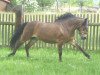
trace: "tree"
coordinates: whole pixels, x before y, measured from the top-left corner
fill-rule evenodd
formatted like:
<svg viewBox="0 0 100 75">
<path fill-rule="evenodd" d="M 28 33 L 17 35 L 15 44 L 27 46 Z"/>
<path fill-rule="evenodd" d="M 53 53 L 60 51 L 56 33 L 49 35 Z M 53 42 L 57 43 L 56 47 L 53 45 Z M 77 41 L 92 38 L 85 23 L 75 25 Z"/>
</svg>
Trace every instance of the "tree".
<svg viewBox="0 0 100 75">
<path fill-rule="evenodd" d="M 42 6 L 42 10 L 47 6 L 51 6 L 54 2 L 56 0 L 37 0 L 38 3 L 41 8 Z"/>
<path fill-rule="evenodd" d="M 67 0 L 61 0 L 62 3 L 67 3 L 69 1 Z"/>
<path fill-rule="evenodd" d="M 25 5 L 25 10 L 28 12 L 32 12 L 37 11 L 39 6 L 38 7 L 38 2 L 35 0 L 29 0 L 24 3 Z"/>
<path fill-rule="evenodd" d="M 100 9 L 100 0 L 99 1 L 98 5 L 99 7 Z"/>
<path fill-rule="evenodd" d="M 84 0 L 84 6 L 93 6 L 93 0 Z"/>
<path fill-rule="evenodd" d="M 35 0 L 12 0 L 12 4 L 15 5 L 23 5 L 26 12 L 33 12 L 38 10 L 38 2 Z"/>
<path fill-rule="evenodd" d="M 56 4 L 57 13 L 59 10 L 60 4 L 60 0 L 55 0 Z"/>
<path fill-rule="evenodd" d="M 78 5 L 80 6 L 80 10 L 82 13 L 82 9 L 84 5 L 84 1 L 83 0 L 79 0 L 78 3 Z"/>
<path fill-rule="evenodd" d="M 15 0 L 11 0 L 11 4 L 13 5 L 17 5 L 17 1 Z"/>
<path fill-rule="evenodd" d="M 80 8 L 81 13 L 83 9 L 83 6 L 93 6 L 93 0 L 77 0 L 77 2 L 76 2 L 79 6 Z"/>
</svg>

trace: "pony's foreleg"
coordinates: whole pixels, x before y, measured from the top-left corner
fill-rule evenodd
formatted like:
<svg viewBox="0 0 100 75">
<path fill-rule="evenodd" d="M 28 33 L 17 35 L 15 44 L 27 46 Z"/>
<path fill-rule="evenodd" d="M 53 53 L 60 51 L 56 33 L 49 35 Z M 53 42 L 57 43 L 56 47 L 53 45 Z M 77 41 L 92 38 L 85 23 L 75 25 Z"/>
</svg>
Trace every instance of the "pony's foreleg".
<svg viewBox="0 0 100 75">
<path fill-rule="evenodd" d="M 75 41 L 69 43 L 78 49 L 89 59 L 90 59 L 90 55 L 85 52 Z"/>
<path fill-rule="evenodd" d="M 11 53 L 7 56 L 14 56 L 19 47 L 23 44 L 23 42 L 17 41 L 14 48 L 13 49 L 12 53 Z"/>
<path fill-rule="evenodd" d="M 59 60 L 61 63 L 62 59 L 62 46 L 63 44 L 62 43 L 58 43 L 58 48 Z"/>
<path fill-rule="evenodd" d="M 27 42 L 29 43 L 25 45 L 25 48 L 26 52 L 28 58 L 29 56 L 29 48 L 38 40 L 35 38 L 31 38 L 29 42 Z"/>
</svg>

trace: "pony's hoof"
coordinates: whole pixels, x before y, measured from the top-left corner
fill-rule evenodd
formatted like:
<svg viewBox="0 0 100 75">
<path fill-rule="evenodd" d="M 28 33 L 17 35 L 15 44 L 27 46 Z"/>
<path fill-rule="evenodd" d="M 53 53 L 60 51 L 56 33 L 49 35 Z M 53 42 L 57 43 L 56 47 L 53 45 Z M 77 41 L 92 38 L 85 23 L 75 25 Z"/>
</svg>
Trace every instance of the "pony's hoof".
<svg viewBox="0 0 100 75">
<path fill-rule="evenodd" d="M 12 55 L 10 54 L 7 56 L 10 57 Z"/>
<path fill-rule="evenodd" d="M 62 60 L 59 60 L 59 62 L 62 62 Z"/>
<path fill-rule="evenodd" d="M 91 60 L 90 55 L 87 55 L 86 56 L 89 60 L 90 58 Z"/>
<path fill-rule="evenodd" d="M 14 53 L 10 53 L 8 56 L 8 57 L 16 55 Z"/>
</svg>

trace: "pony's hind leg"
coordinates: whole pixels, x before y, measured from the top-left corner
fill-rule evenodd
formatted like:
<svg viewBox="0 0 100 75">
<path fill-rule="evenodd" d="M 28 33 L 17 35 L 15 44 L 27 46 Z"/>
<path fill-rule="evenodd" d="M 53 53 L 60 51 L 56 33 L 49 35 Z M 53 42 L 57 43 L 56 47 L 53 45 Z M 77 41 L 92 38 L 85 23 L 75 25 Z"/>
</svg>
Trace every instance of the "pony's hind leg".
<svg viewBox="0 0 100 75">
<path fill-rule="evenodd" d="M 37 40 L 37 38 L 36 37 L 32 37 L 28 43 L 28 44 L 25 45 L 25 48 L 27 57 L 29 57 L 29 49 Z"/>
<path fill-rule="evenodd" d="M 10 56 L 14 56 L 19 47 L 24 43 L 18 40 L 16 43 L 14 48 L 13 49 L 12 53 L 9 54 L 8 57 Z"/>
</svg>

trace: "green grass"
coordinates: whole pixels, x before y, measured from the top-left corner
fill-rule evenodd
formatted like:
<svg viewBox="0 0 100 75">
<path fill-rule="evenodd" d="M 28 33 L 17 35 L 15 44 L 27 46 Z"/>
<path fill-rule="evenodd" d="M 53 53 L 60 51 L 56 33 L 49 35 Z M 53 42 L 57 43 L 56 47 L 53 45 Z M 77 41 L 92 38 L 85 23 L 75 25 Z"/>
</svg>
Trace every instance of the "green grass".
<svg viewBox="0 0 100 75">
<path fill-rule="evenodd" d="M 63 57 L 62 55 L 63 62 L 59 62 L 58 60 L 58 56 L 57 49 L 55 48 L 37 48 L 39 49 L 35 48 L 30 50 L 30 58 L 26 58 L 26 54 L 24 49 L 19 49 L 19 51 L 17 51 L 16 55 L 12 57 L 7 57 L 7 56 L 10 52 L 11 51 L 7 48 L 0 48 L 0 75 L 100 75 L 100 52 L 98 51 L 89 51 L 87 52 L 91 55 L 91 59 L 90 60 L 83 56 L 83 54 L 79 51 L 75 51 L 71 49 L 70 50 L 64 49 L 63 52 Z"/>
</svg>

